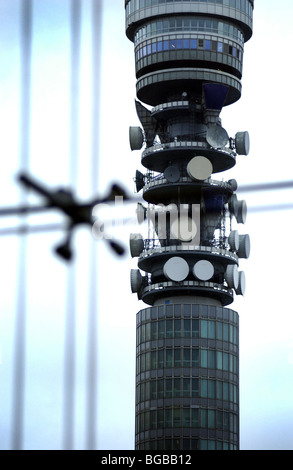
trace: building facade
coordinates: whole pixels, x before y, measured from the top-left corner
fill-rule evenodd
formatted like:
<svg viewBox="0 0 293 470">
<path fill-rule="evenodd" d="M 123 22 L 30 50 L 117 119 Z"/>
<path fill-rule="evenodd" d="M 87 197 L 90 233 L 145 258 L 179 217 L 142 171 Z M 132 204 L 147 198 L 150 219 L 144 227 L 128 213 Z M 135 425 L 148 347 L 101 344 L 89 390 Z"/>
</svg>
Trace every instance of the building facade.
<svg viewBox="0 0 293 470">
<path fill-rule="evenodd" d="M 147 223 L 148 233 L 145 239 L 140 233 L 130 234 L 130 256 L 138 258 L 138 269 L 131 270 L 131 290 L 148 306 L 137 314 L 136 416 L 135 447 L 140 450 L 239 450 L 239 320 L 237 312 L 229 308 L 235 295 L 243 295 L 245 290 L 245 274 L 240 269 L 240 259 L 249 257 L 250 247 L 249 235 L 239 233 L 237 224 L 245 224 L 247 204 L 237 198 L 237 182 L 217 180 L 214 175 L 232 168 L 238 156 L 249 154 L 249 134 L 241 131 L 231 138 L 223 126 L 220 115 L 224 106 L 232 105 L 240 98 L 244 45 L 252 36 L 253 0 L 184 0 L 126 0 L 126 35 L 134 44 L 137 85 L 135 106 L 142 127 L 130 127 L 131 150 L 142 150 L 141 163 L 145 171 L 137 171 L 135 177 L 136 190 L 147 204 L 138 204 L 138 221 Z"/>
</svg>

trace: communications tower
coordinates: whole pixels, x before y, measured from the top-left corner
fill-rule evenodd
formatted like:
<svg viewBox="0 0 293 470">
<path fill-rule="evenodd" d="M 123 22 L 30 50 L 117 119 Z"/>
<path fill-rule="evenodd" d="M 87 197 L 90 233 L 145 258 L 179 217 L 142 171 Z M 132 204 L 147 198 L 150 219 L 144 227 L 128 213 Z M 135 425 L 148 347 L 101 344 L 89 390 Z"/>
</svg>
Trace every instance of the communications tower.
<svg viewBox="0 0 293 470">
<path fill-rule="evenodd" d="M 130 235 L 130 256 L 138 258 L 138 269 L 131 270 L 131 290 L 148 306 L 137 314 L 136 376 L 136 413 L 135 446 L 137 450 L 239 450 L 239 314 L 230 308 L 235 294 L 244 295 L 245 275 L 240 269 L 240 258 L 249 258 L 250 246 L 249 235 L 239 233 L 239 224 L 245 223 L 247 209 L 245 202 L 237 199 L 237 182 L 217 180 L 215 175 L 234 167 L 237 156 L 249 154 L 249 134 L 241 131 L 231 138 L 222 125 L 220 115 L 223 107 L 234 104 L 240 98 L 244 45 L 252 36 L 253 0 L 125 0 L 126 18 L 126 35 L 134 44 L 137 85 L 135 106 L 142 127 L 130 127 L 131 150 L 142 150 L 141 163 L 146 172 L 137 171 L 135 177 L 136 190 L 141 193 L 146 204 L 138 204 L 138 218 L 149 222 L 147 239 L 138 233 Z"/>
</svg>

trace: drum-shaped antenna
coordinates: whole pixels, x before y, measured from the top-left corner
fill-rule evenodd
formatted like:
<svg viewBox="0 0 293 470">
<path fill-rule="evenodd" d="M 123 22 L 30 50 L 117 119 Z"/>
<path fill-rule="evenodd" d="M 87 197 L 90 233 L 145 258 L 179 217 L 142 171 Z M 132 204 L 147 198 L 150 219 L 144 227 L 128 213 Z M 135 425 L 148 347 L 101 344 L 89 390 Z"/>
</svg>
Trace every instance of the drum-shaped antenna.
<svg viewBox="0 0 293 470">
<path fill-rule="evenodd" d="M 211 279 L 213 277 L 214 273 L 214 267 L 212 263 L 206 260 L 200 260 L 194 265 L 193 269 L 193 273 L 196 278 L 202 281 L 207 281 Z"/>
<path fill-rule="evenodd" d="M 203 181 L 210 177 L 213 172 L 213 166 L 209 159 L 203 156 L 197 156 L 190 160 L 190 161 L 187 166 L 187 172 L 191 179 L 198 180 Z"/>
<path fill-rule="evenodd" d="M 131 150 L 140 150 L 142 147 L 144 141 L 144 137 L 142 129 L 139 127 L 130 127 L 129 130 L 129 138 Z"/>
<path fill-rule="evenodd" d="M 172 257 L 165 263 L 163 268 L 163 272 L 166 278 L 171 281 L 179 282 L 185 280 L 189 273 L 189 266 L 186 260 L 180 257 Z"/>
</svg>

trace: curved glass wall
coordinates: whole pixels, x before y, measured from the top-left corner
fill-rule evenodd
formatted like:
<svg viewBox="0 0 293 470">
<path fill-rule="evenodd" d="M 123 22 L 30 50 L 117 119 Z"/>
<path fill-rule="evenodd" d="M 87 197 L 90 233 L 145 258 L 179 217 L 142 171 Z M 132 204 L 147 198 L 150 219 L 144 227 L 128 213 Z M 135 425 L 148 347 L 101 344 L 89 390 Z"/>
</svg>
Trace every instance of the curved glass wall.
<svg viewBox="0 0 293 470">
<path fill-rule="evenodd" d="M 239 41 L 243 46 L 244 42 L 244 37 L 239 28 L 229 23 L 209 18 L 187 17 L 173 17 L 171 18 L 163 19 L 150 22 L 137 30 L 134 41 L 135 45 L 139 42 L 154 36 L 167 33 L 186 32 L 206 33 L 215 34 L 235 40 Z"/>
<path fill-rule="evenodd" d="M 193 449 L 236 450 L 239 445 L 239 392 L 238 347 L 239 343 L 238 322 L 238 314 L 231 309 L 215 306 L 192 304 L 167 304 L 144 309 L 137 314 L 137 354 L 136 413 L 136 448 L 142 450 L 176 450 Z"/>
<path fill-rule="evenodd" d="M 135 11 L 144 8 L 156 6 L 164 4 L 181 3 L 179 2 L 190 3 L 205 3 L 212 4 L 221 5 L 233 8 L 240 11 L 248 16 L 252 16 L 253 10 L 253 5 L 250 0 L 130 0 L 126 5 L 126 13 L 127 15 L 131 14 Z"/>
</svg>

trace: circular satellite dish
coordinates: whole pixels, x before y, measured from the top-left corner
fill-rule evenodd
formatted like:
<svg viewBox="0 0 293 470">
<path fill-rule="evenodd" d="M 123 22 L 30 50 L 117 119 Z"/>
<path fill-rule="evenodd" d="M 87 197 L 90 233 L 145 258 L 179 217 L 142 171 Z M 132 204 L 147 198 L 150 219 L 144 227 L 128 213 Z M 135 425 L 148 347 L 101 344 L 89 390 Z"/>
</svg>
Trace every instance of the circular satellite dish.
<svg viewBox="0 0 293 470">
<path fill-rule="evenodd" d="M 179 239 L 181 241 L 185 242 L 189 242 L 196 236 L 198 229 L 196 224 L 194 220 L 191 218 L 187 216 L 182 215 L 177 218 L 176 219 L 171 225 L 171 238 Z"/>
<path fill-rule="evenodd" d="M 237 250 L 237 254 L 239 258 L 248 259 L 250 255 L 250 246 L 251 248 L 250 240 L 250 236 L 247 234 L 243 235 L 240 235 L 239 240 L 239 249 Z"/>
<path fill-rule="evenodd" d="M 187 261 L 180 257 L 172 257 L 165 263 L 163 268 L 163 272 L 165 276 L 168 280 L 178 282 L 182 281 L 186 279 L 189 273 L 189 266 L 187 262 Z"/>
<path fill-rule="evenodd" d="M 131 269 L 130 276 L 131 285 L 131 289 L 132 293 L 137 293 L 139 290 L 141 286 L 142 282 L 142 277 L 140 271 L 137 269 Z"/>
<path fill-rule="evenodd" d="M 228 142 L 229 141 L 229 137 L 226 130 L 221 126 L 217 124 L 209 127 L 207 131 L 206 139 L 209 145 L 214 148 L 221 148 L 225 146 Z"/>
<path fill-rule="evenodd" d="M 193 269 L 193 273 L 196 278 L 202 281 L 205 281 L 209 280 L 213 277 L 214 273 L 214 268 L 212 263 L 206 260 L 200 260 L 194 265 Z"/>
<path fill-rule="evenodd" d="M 234 192 L 237 190 L 238 186 L 238 184 L 236 180 L 234 179 L 230 179 L 228 182 L 228 183 L 231 187 L 231 188 L 233 191 Z"/>
<path fill-rule="evenodd" d="M 239 274 L 238 269 L 236 265 L 228 265 L 225 274 L 225 278 L 229 287 L 232 288 L 234 288 L 236 290 L 238 288 L 239 280 Z"/>
<path fill-rule="evenodd" d="M 237 222 L 243 224 L 246 222 L 247 216 L 247 206 L 246 201 L 238 201 L 238 209 L 236 217 Z"/>
<path fill-rule="evenodd" d="M 142 147 L 144 140 L 143 132 L 141 128 L 139 127 L 130 127 L 129 130 L 129 138 L 131 150 L 140 150 Z"/>
<path fill-rule="evenodd" d="M 179 181 L 180 177 L 180 172 L 177 166 L 170 166 L 164 171 L 164 175 L 167 180 L 174 183 Z"/>
<path fill-rule="evenodd" d="M 244 296 L 246 288 L 246 279 L 245 274 L 242 270 L 240 273 L 239 271 L 239 282 L 238 286 L 236 290 L 236 294 Z"/>
<path fill-rule="evenodd" d="M 130 234 L 130 252 L 132 257 L 139 257 L 144 248 L 144 243 L 143 238 L 141 234 L 132 234 L 134 233 Z"/>
<path fill-rule="evenodd" d="M 233 230 L 235 231 L 231 231 L 230 236 L 229 234 L 228 242 L 232 251 L 237 251 L 239 248 L 239 234 L 237 230 Z"/>
<path fill-rule="evenodd" d="M 209 159 L 205 157 L 201 156 L 196 156 L 188 163 L 187 168 L 187 172 L 190 177 L 195 180 L 199 180 L 201 181 L 205 180 L 210 177 L 213 172 L 213 166 Z"/>
<path fill-rule="evenodd" d="M 248 155 L 250 150 L 250 139 L 249 134 L 246 130 L 245 132 L 238 132 L 235 137 L 235 144 L 236 150 L 238 155 Z"/>
</svg>

